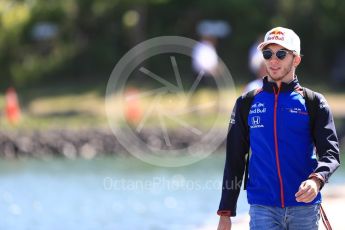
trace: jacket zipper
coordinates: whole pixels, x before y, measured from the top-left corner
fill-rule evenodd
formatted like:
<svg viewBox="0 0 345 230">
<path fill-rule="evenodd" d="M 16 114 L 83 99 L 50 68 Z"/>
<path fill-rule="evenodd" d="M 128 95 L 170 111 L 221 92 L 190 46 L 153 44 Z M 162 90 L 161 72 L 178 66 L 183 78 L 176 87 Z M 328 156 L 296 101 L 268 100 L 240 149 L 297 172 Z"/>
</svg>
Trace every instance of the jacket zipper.
<svg viewBox="0 0 345 230">
<path fill-rule="evenodd" d="M 283 208 L 285 207 L 284 196 L 284 191 L 283 182 L 281 174 L 279 156 L 278 142 L 277 129 L 277 110 L 278 98 L 280 91 L 280 87 L 279 85 L 277 92 L 276 89 L 273 87 L 275 97 L 274 106 L 274 135 L 275 149 L 276 161 L 278 176 L 280 185 L 280 189 L 281 207 Z"/>
</svg>

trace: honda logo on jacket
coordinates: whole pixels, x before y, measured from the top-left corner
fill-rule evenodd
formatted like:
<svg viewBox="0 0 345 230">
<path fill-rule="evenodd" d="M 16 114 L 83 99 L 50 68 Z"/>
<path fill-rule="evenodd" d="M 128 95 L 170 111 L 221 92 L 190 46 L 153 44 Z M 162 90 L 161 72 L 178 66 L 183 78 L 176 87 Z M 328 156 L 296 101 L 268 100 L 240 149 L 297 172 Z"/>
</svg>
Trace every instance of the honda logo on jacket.
<svg viewBox="0 0 345 230">
<path fill-rule="evenodd" d="M 265 127 L 261 124 L 261 120 L 260 116 L 253 116 L 251 119 L 251 124 L 253 124 L 249 127 L 254 128 L 261 128 Z"/>
</svg>

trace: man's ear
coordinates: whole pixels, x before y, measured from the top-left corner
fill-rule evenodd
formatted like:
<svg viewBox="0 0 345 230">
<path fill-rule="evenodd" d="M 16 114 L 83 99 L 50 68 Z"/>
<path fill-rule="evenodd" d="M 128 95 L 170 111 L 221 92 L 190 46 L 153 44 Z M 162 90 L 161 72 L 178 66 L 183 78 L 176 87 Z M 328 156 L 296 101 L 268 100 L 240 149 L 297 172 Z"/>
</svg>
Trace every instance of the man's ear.
<svg viewBox="0 0 345 230">
<path fill-rule="evenodd" d="M 301 56 L 297 55 L 294 57 L 294 59 L 293 63 L 295 68 L 300 64 L 301 60 Z"/>
</svg>

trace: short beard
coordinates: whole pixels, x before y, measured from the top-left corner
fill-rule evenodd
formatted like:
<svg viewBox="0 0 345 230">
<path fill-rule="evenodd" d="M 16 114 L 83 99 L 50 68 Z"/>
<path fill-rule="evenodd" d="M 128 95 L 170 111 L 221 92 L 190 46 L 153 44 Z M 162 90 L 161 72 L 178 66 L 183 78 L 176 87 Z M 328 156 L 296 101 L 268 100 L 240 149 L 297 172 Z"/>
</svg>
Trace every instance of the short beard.
<svg viewBox="0 0 345 230">
<path fill-rule="evenodd" d="M 283 73 L 282 75 L 275 78 L 273 78 L 270 74 L 269 69 L 266 65 L 266 71 L 271 79 L 275 81 L 281 81 L 292 71 L 293 65 L 293 60 L 295 59 L 292 59 L 289 65 L 287 65 L 289 66 L 283 69 Z"/>
</svg>

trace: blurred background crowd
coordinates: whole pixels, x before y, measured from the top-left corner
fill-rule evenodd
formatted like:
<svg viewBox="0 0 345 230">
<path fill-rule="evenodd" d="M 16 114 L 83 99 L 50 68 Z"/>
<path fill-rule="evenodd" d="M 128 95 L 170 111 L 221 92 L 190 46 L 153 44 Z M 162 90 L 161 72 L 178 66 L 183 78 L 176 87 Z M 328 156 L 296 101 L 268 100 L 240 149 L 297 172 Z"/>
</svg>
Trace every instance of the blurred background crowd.
<svg viewBox="0 0 345 230">
<path fill-rule="evenodd" d="M 228 24 L 228 28 L 211 24 L 212 29 L 211 33 L 219 35 L 217 46 L 219 55 L 231 70 L 236 82 L 243 83 L 251 79 L 247 63 L 248 50 L 258 37 L 270 28 L 279 25 L 293 28 L 301 37 L 302 52 L 305 56 L 299 73 L 303 78 L 337 86 L 345 83 L 343 65 L 345 48 L 343 42 L 345 38 L 344 18 L 345 4 L 340 0 L 306 0 L 300 1 L 294 0 L 284 1 L 262 0 L 258 1 L 246 0 L 220 0 L 213 2 L 205 0 L 197 1 L 143 0 L 62 0 L 58 1 L 36 0 L 0 0 L 0 23 L 1 27 L 0 42 L 0 60 L 1 90 L 13 86 L 19 89 L 42 86 L 60 86 L 73 84 L 94 86 L 105 84 L 115 63 L 133 46 L 150 38 L 166 35 L 184 36 L 198 40 L 200 36 L 200 22 L 204 20 L 220 20 Z"/>
</svg>

